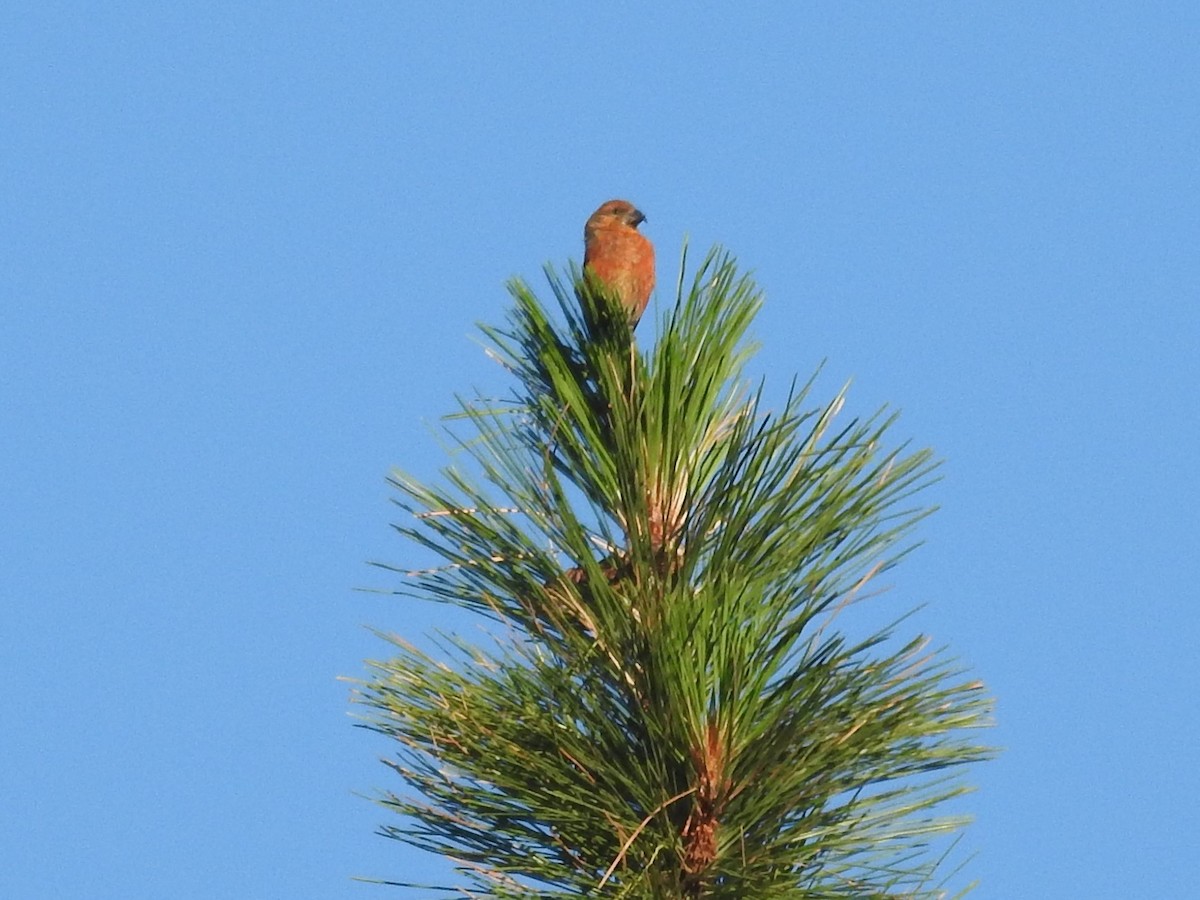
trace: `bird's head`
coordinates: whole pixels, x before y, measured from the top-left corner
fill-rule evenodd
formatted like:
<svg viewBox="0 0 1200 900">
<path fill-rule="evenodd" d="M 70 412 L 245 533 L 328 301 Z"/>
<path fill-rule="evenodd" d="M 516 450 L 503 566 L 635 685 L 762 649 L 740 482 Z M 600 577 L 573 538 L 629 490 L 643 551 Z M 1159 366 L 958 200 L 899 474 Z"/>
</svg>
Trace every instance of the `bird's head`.
<svg viewBox="0 0 1200 900">
<path fill-rule="evenodd" d="M 585 226 L 585 233 L 590 232 L 593 228 L 609 226 L 617 224 L 635 228 L 647 219 L 631 202 L 615 199 L 603 203 L 589 218 Z"/>
</svg>

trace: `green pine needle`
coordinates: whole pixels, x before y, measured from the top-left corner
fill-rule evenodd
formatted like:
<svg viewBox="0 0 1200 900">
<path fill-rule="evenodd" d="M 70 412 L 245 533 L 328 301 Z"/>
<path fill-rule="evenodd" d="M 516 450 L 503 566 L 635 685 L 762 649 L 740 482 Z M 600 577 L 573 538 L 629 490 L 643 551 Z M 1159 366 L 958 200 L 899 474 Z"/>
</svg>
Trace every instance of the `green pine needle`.
<svg viewBox="0 0 1200 900">
<path fill-rule="evenodd" d="M 614 299 L 575 270 L 546 273 L 562 325 L 520 280 L 508 285 L 515 302 L 507 327 L 483 327 L 492 353 L 516 379 L 511 401 L 487 406 L 464 401 L 458 418 L 470 431 L 457 445 L 470 467 L 448 467 L 439 486 L 394 475 L 400 505 L 413 516 L 396 530 L 442 560 L 434 569 L 403 573 L 403 592 L 472 610 L 499 625 L 488 647 L 446 637 L 436 658 L 397 635 L 356 691 L 369 727 L 397 742 L 392 766 L 405 788 L 380 800 L 400 817 L 382 833 L 458 861 L 465 896 L 509 897 L 748 898 L 946 897 L 940 851 L 964 823 L 936 808 L 965 791 L 958 770 L 992 754 L 972 736 L 990 721 L 991 702 L 983 687 L 919 635 L 900 642 L 896 624 L 855 638 L 839 627 L 843 610 L 875 593 L 877 578 L 911 549 L 913 529 L 929 511 L 913 498 L 935 478 L 932 454 L 889 442 L 894 414 L 841 421 L 845 390 L 823 405 L 811 400 L 813 381 L 794 386 L 782 408 L 770 411 L 743 371 L 753 349 L 745 337 L 762 297 L 728 255 L 714 250 L 687 281 L 681 270 L 678 293 L 651 352 L 636 345 Z"/>
</svg>

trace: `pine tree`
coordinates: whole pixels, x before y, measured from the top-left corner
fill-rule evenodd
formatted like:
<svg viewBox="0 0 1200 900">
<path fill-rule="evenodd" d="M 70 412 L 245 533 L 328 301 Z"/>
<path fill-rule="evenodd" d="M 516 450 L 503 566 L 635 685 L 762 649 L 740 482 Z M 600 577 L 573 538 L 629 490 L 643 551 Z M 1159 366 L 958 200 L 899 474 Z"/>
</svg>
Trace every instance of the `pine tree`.
<svg viewBox="0 0 1200 900">
<path fill-rule="evenodd" d="M 686 253 L 675 300 L 651 352 L 639 348 L 614 298 L 572 268 L 565 277 L 546 270 L 563 322 L 557 325 L 525 282 L 509 283 L 515 306 L 506 328 L 484 327 L 494 354 L 516 380 L 511 402 L 461 402 L 469 433 L 459 441 L 469 466 L 448 466 L 438 486 L 394 475 L 400 505 L 413 516 L 397 530 L 445 562 L 433 570 L 403 573 L 403 593 L 463 607 L 493 622 L 490 644 L 444 635 L 436 652 L 389 634 L 391 658 L 373 664 L 355 699 L 369 708 L 365 725 L 397 741 L 390 763 L 405 787 L 380 799 L 401 818 L 382 833 L 454 859 L 463 875 L 460 895 L 496 897 L 757 898 L 942 897 L 939 849 L 963 824 L 938 807 L 964 790 L 959 769 L 990 754 L 971 735 L 987 723 L 991 704 L 982 687 L 920 635 L 903 641 L 895 624 L 854 637 L 844 625 L 846 607 L 875 593 L 876 580 L 909 550 L 913 528 L 929 511 L 911 498 L 933 479 L 932 454 L 887 445 L 894 414 L 840 422 L 844 391 L 823 405 L 813 404 L 811 383 L 794 387 L 779 410 L 766 410 L 762 387 L 749 385 L 743 370 L 753 347 L 744 339 L 761 297 L 729 257 L 714 250 L 686 284 Z"/>
</svg>

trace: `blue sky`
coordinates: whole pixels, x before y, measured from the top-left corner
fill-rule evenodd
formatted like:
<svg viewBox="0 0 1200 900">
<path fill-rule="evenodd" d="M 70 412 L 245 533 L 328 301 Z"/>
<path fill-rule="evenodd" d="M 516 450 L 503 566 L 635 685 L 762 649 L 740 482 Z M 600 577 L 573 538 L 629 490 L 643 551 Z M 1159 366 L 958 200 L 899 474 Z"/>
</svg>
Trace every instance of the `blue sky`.
<svg viewBox="0 0 1200 900">
<path fill-rule="evenodd" d="M 946 458 L 923 548 L 897 570 L 881 615 L 926 603 L 914 623 L 948 645 L 997 695 L 999 761 L 975 769 L 969 873 L 983 880 L 975 898 L 1178 897 L 1194 895 L 1200 633 L 1194 565 L 1200 540 L 1195 452 L 1200 442 L 1200 7 L 1193 3 L 818 4 L 660 5 L 212 4 L 7 3 L 0 12 L 0 591 L 3 612 L 0 725 L 0 896 L 16 898 L 396 897 L 350 876 L 431 877 L 441 866 L 373 833 L 386 814 L 356 794 L 396 785 L 378 759 L 388 744 L 351 726 L 344 682 L 384 649 L 363 624 L 419 635 L 448 621 L 445 610 L 354 589 L 393 586 L 367 559 L 406 564 L 416 555 L 393 537 L 385 475 L 393 465 L 431 476 L 444 458 L 430 428 L 461 393 L 503 391 L 507 381 L 476 343 L 474 323 L 505 317 L 504 279 L 580 257 L 582 220 L 601 200 L 625 195 L 646 212 L 664 284 L 671 284 L 685 234 L 698 251 L 720 241 L 754 272 L 768 299 L 754 330 L 763 347 L 752 368 L 778 390 L 826 360 L 818 396 L 853 378 L 852 410 L 892 403 L 905 413 L 896 431 Z"/>
</svg>

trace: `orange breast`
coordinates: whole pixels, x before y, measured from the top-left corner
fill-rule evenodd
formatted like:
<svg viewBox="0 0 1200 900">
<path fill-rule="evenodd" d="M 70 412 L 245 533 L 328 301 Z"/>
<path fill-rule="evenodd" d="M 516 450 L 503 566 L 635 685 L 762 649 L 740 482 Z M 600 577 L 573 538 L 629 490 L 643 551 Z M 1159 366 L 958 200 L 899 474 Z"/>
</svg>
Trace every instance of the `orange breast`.
<svg viewBox="0 0 1200 900">
<path fill-rule="evenodd" d="M 593 228 L 585 247 L 584 266 L 597 278 L 615 290 L 635 323 L 644 312 L 655 283 L 654 251 L 650 241 L 634 229 L 623 225 Z"/>
</svg>

